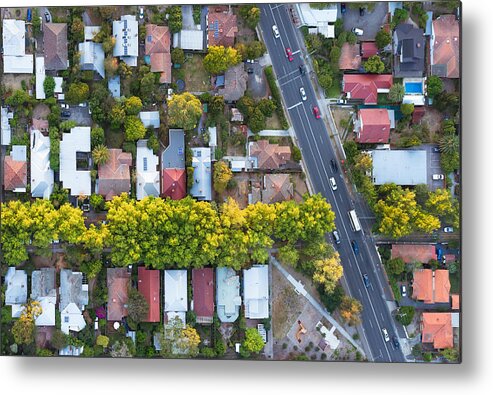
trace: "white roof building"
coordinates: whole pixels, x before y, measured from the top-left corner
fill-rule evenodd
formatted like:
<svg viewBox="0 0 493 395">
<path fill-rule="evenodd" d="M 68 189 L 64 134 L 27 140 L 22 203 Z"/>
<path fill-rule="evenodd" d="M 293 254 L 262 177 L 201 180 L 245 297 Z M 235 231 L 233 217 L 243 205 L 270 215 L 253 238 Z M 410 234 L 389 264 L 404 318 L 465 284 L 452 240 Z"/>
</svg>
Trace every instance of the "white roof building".
<svg viewBox="0 0 493 395">
<path fill-rule="evenodd" d="M 33 74 L 34 66 L 34 56 L 31 54 L 20 56 L 4 56 L 4 73 L 23 74 Z"/>
<path fill-rule="evenodd" d="M 373 169 L 372 180 L 375 185 L 382 185 L 388 183 L 394 183 L 398 185 L 403 185 L 408 186 L 427 183 L 427 154 L 426 150 L 375 150 L 371 152 L 373 164 Z"/>
<path fill-rule="evenodd" d="M 194 169 L 194 180 L 192 188 L 190 190 L 190 194 L 197 199 L 200 200 L 210 201 L 212 198 L 212 188 L 211 183 L 212 179 L 211 164 L 211 148 L 200 147 L 202 148 L 192 148 L 193 157 L 192 160 L 192 166 Z"/>
<path fill-rule="evenodd" d="M 69 331 L 81 331 L 86 325 L 86 323 L 82 313 L 89 300 L 88 291 L 88 284 L 83 284 L 83 276 L 81 272 L 72 272 L 72 270 L 62 269 L 60 273 L 60 304 L 59 306 L 61 314 L 61 329 L 64 333 L 69 334 Z"/>
<path fill-rule="evenodd" d="M 1 134 L 1 145 L 7 146 L 11 144 L 11 129 L 10 122 L 9 120 L 13 118 L 13 113 L 11 112 L 9 113 L 6 107 L 1 107 L 0 112 Z"/>
<path fill-rule="evenodd" d="M 41 56 L 40 57 L 36 57 L 36 79 L 35 77 L 36 85 L 36 99 L 40 100 L 41 99 L 45 99 L 46 97 L 44 89 L 44 85 L 45 77 L 46 77 L 45 72 L 44 58 L 45 57 Z"/>
<path fill-rule="evenodd" d="M 24 20 L 4 19 L 3 22 L 3 32 L 2 36 L 3 42 L 3 51 L 4 57 L 9 56 L 25 56 L 25 32 L 26 32 Z"/>
<path fill-rule="evenodd" d="M 105 78 L 105 74 L 104 59 L 105 57 L 102 44 L 89 41 L 85 41 L 87 42 L 79 43 L 78 47 L 80 55 L 80 60 L 81 70 L 91 70 L 96 72 L 102 77 L 100 78 Z"/>
<path fill-rule="evenodd" d="M 268 269 L 268 265 L 255 265 L 247 270 L 243 270 L 244 306 L 245 304 L 245 317 L 252 319 L 263 319 L 269 317 L 269 292 Z"/>
<path fill-rule="evenodd" d="M 120 21 L 117 20 L 113 21 L 113 35 L 116 41 L 113 51 L 113 56 L 118 57 L 130 66 L 137 66 L 138 48 L 138 23 L 134 15 L 123 15 Z"/>
<path fill-rule="evenodd" d="M 167 316 L 168 322 L 177 317 L 181 319 L 184 324 L 186 321 L 186 313 L 188 310 L 187 287 L 187 270 L 164 270 L 164 310 Z"/>
<path fill-rule="evenodd" d="M 329 4 L 325 9 L 316 9 L 311 7 L 309 3 L 297 3 L 296 7 L 300 20 L 301 25 L 309 27 L 309 33 L 314 34 L 320 33 L 327 38 L 335 38 L 335 28 L 333 24 L 336 22 L 338 13 L 338 7 L 337 3 Z"/>
<path fill-rule="evenodd" d="M 139 113 L 139 116 L 144 126 L 147 128 L 152 126 L 154 128 L 159 128 L 160 124 L 160 118 L 159 111 L 143 111 Z"/>
<path fill-rule="evenodd" d="M 101 29 L 101 26 L 85 26 L 84 29 L 84 40 L 87 41 L 92 41 L 95 35 L 99 33 Z"/>
<path fill-rule="evenodd" d="M 55 82 L 55 86 L 54 93 L 63 93 L 63 77 L 54 77 Z"/>
<path fill-rule="evenodd" d="M 31 141 L 31 193 L 32 197 L 48 199 L 53 191 L 54 179 L 54 173 L 50 166 L 50 142 L 49 137 L 45 136 L 38 130 L 32 130 L 30 139 Z"/>
<path fill-rule="evenodd" d="M 184 50 L 197 51 L 202 51 L 204 48 L 204 32 L 201 30 L 182 30 L 179 32 L 173 34 L 173 47 L 180 48 Z"/>
<path fill-rule="evenodd" d="M 41 304 L 42 314 L 35 319 L 35 326 L 55 326 L 55 307 L 57 298 L 56 287 L 55 268 L 42 268 L 39 270 L 32 271 L 31 290 L 31 299 L 37 301 Z"/>
<path fill-rule="evenodd" d="M 158 167 L 159 160 L 158 156 L 154 155 L 152 150 L 147 147 L 147 140 L 139 140 L 137 143 L 137 157 L 136 161 L 137 179 L 137 183 L 136 194 L 137 200 L 141 200 L 147 196 L 160 196 L 160 177 Z"/>
<path fill-rule="evenodd" d="M 19 317 L 21 313 L 24 308 L 23 306 L 27 301 L 27 273 L 23 270 L 18 270 L 14 267 L 9 267 L 6 274 L 5 278 L 5 282 L 7 286 L 5 293 L 5 305 L 10 305 L 12 308 L 12 317 Z"/>
<path fill-rule="evenodd" d="M 90 127 L 73 127 L 69 133 L 63 133 L 60 143 L 60 180 L 63 184 L 64 188 L 69 189 L 72 196 L 91 196 L 91 181 L 89 161 L 89 157 L 91 152 L 90 139 Z M 78 168 L 78 159 L 86 160 L 87 164 L 83 169 Z"/>
</svg>

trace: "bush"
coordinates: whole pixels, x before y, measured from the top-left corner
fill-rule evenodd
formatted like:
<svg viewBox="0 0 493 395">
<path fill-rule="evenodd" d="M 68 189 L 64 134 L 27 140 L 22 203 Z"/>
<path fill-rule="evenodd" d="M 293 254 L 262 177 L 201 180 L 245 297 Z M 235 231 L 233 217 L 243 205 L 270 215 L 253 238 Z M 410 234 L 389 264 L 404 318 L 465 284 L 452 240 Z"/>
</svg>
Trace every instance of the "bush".
<svg viewBox="0 0 493 395">
<path fill-rule="evenodd" d="M 292 149 L 292 158 L 293 160 L 298 162 L 301 161 L 302 158 L 301 151 L 297 146 L 293 146 Z"/>
<path fill-rule="evenodd" d="M 276 105 L 276 111 L 280 120 L 281 126 L 285 130 L 289 128 L 289 125 L 285 115 L 284 110 L 282 106 L 282 102 L 280 92 L 276 84 L 276 81 L 272 67 L 273 66 L 267 66 L 264 70 L 272 97 Z"/>
<path fill-rule="evenodd" d="M 54 95 L 55 83 L 54 77 L 50 76 L 46 76 L 43 84 L 44 92 L 46 97 L 49 98 L 53 96 Z"/>
</svg>

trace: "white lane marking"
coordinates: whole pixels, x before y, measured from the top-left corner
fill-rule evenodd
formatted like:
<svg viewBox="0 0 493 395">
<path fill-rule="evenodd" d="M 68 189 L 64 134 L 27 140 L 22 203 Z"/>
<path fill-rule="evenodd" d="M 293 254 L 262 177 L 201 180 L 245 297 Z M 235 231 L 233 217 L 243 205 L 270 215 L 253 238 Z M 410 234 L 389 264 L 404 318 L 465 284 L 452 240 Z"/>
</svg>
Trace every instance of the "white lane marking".
<svg viewBox="0 0 493 395">
<path fill-rule="evenodd" d="M 283 82 L 283 83 L 279 85 L 282 86 L 283 86 L 292 82 L 296 81 L 297 79 L 301 79 L 301 76 L 299 75 L 293 78 Z"/>
<path fill-rule="evenodd" d="M 370 318 L 369 322 L 372 329 L 373 329 L 373 326 L 372 321 Z"/>
<path fill-rule="evenodd" d="M 299 48 L 298 50 L 293 52 L 292 55 L 297 55 L 295 54 L 301 53 L 301 51 Z"/>
<path fill-rule="evenodd" d="M 295 108 L 303 104 L 302 100 L 301 102 L 298 103 L 292 106 L 287 108 L 287 110 L 290 110 Z"/>
<path fill-rule="evenodd" d="M 278 77 L 277 80 L 279 81 L 292 75 L 296 73 L 299 74 L 299 70 L 295 70 L 291 72 L 282 76 Z"/>
</svg>

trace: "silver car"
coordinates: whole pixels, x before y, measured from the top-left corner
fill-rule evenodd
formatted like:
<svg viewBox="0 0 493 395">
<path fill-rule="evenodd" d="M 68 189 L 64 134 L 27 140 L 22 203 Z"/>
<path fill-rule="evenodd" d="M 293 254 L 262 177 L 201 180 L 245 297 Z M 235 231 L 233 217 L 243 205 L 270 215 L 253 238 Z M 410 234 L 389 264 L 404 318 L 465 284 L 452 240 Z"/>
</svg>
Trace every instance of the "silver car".
<svg viewBox="0 0 493 395">
<path fill-rule="evenodd" d="M 305 93 L 304 87 L 301 87 L 299 90 L 302 100 L 305 101 L 307 100 L 306 91 Z"/>
</svg>

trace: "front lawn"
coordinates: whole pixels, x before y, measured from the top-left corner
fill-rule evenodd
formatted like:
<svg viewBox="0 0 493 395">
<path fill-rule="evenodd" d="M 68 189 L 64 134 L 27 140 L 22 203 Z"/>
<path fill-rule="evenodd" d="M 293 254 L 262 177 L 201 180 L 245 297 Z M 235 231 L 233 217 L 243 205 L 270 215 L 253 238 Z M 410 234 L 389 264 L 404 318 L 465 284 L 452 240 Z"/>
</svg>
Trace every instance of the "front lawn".
<svg viewBox="0 0 493 395">
<path fill-rule="evenodd" d="M 184 90 L 191 92 L 205 92 L 210 90 L 210 76 L 208 72 L 204 69 L 203 64 L 203 56 L 195 54 L 190 56 L 187 56 L 185 61 L 181 68 L 181 72 L 176 74 L 184 76 L 184 80 L 186 85 Z"/>
<path fill-rule="evenodd" d="M 339 98 L 341 95 L 341 80 L 339 76 L 334 75 L 332 85 L 330 89 L 326 92 L 328 98 Z"/>
</svg>

